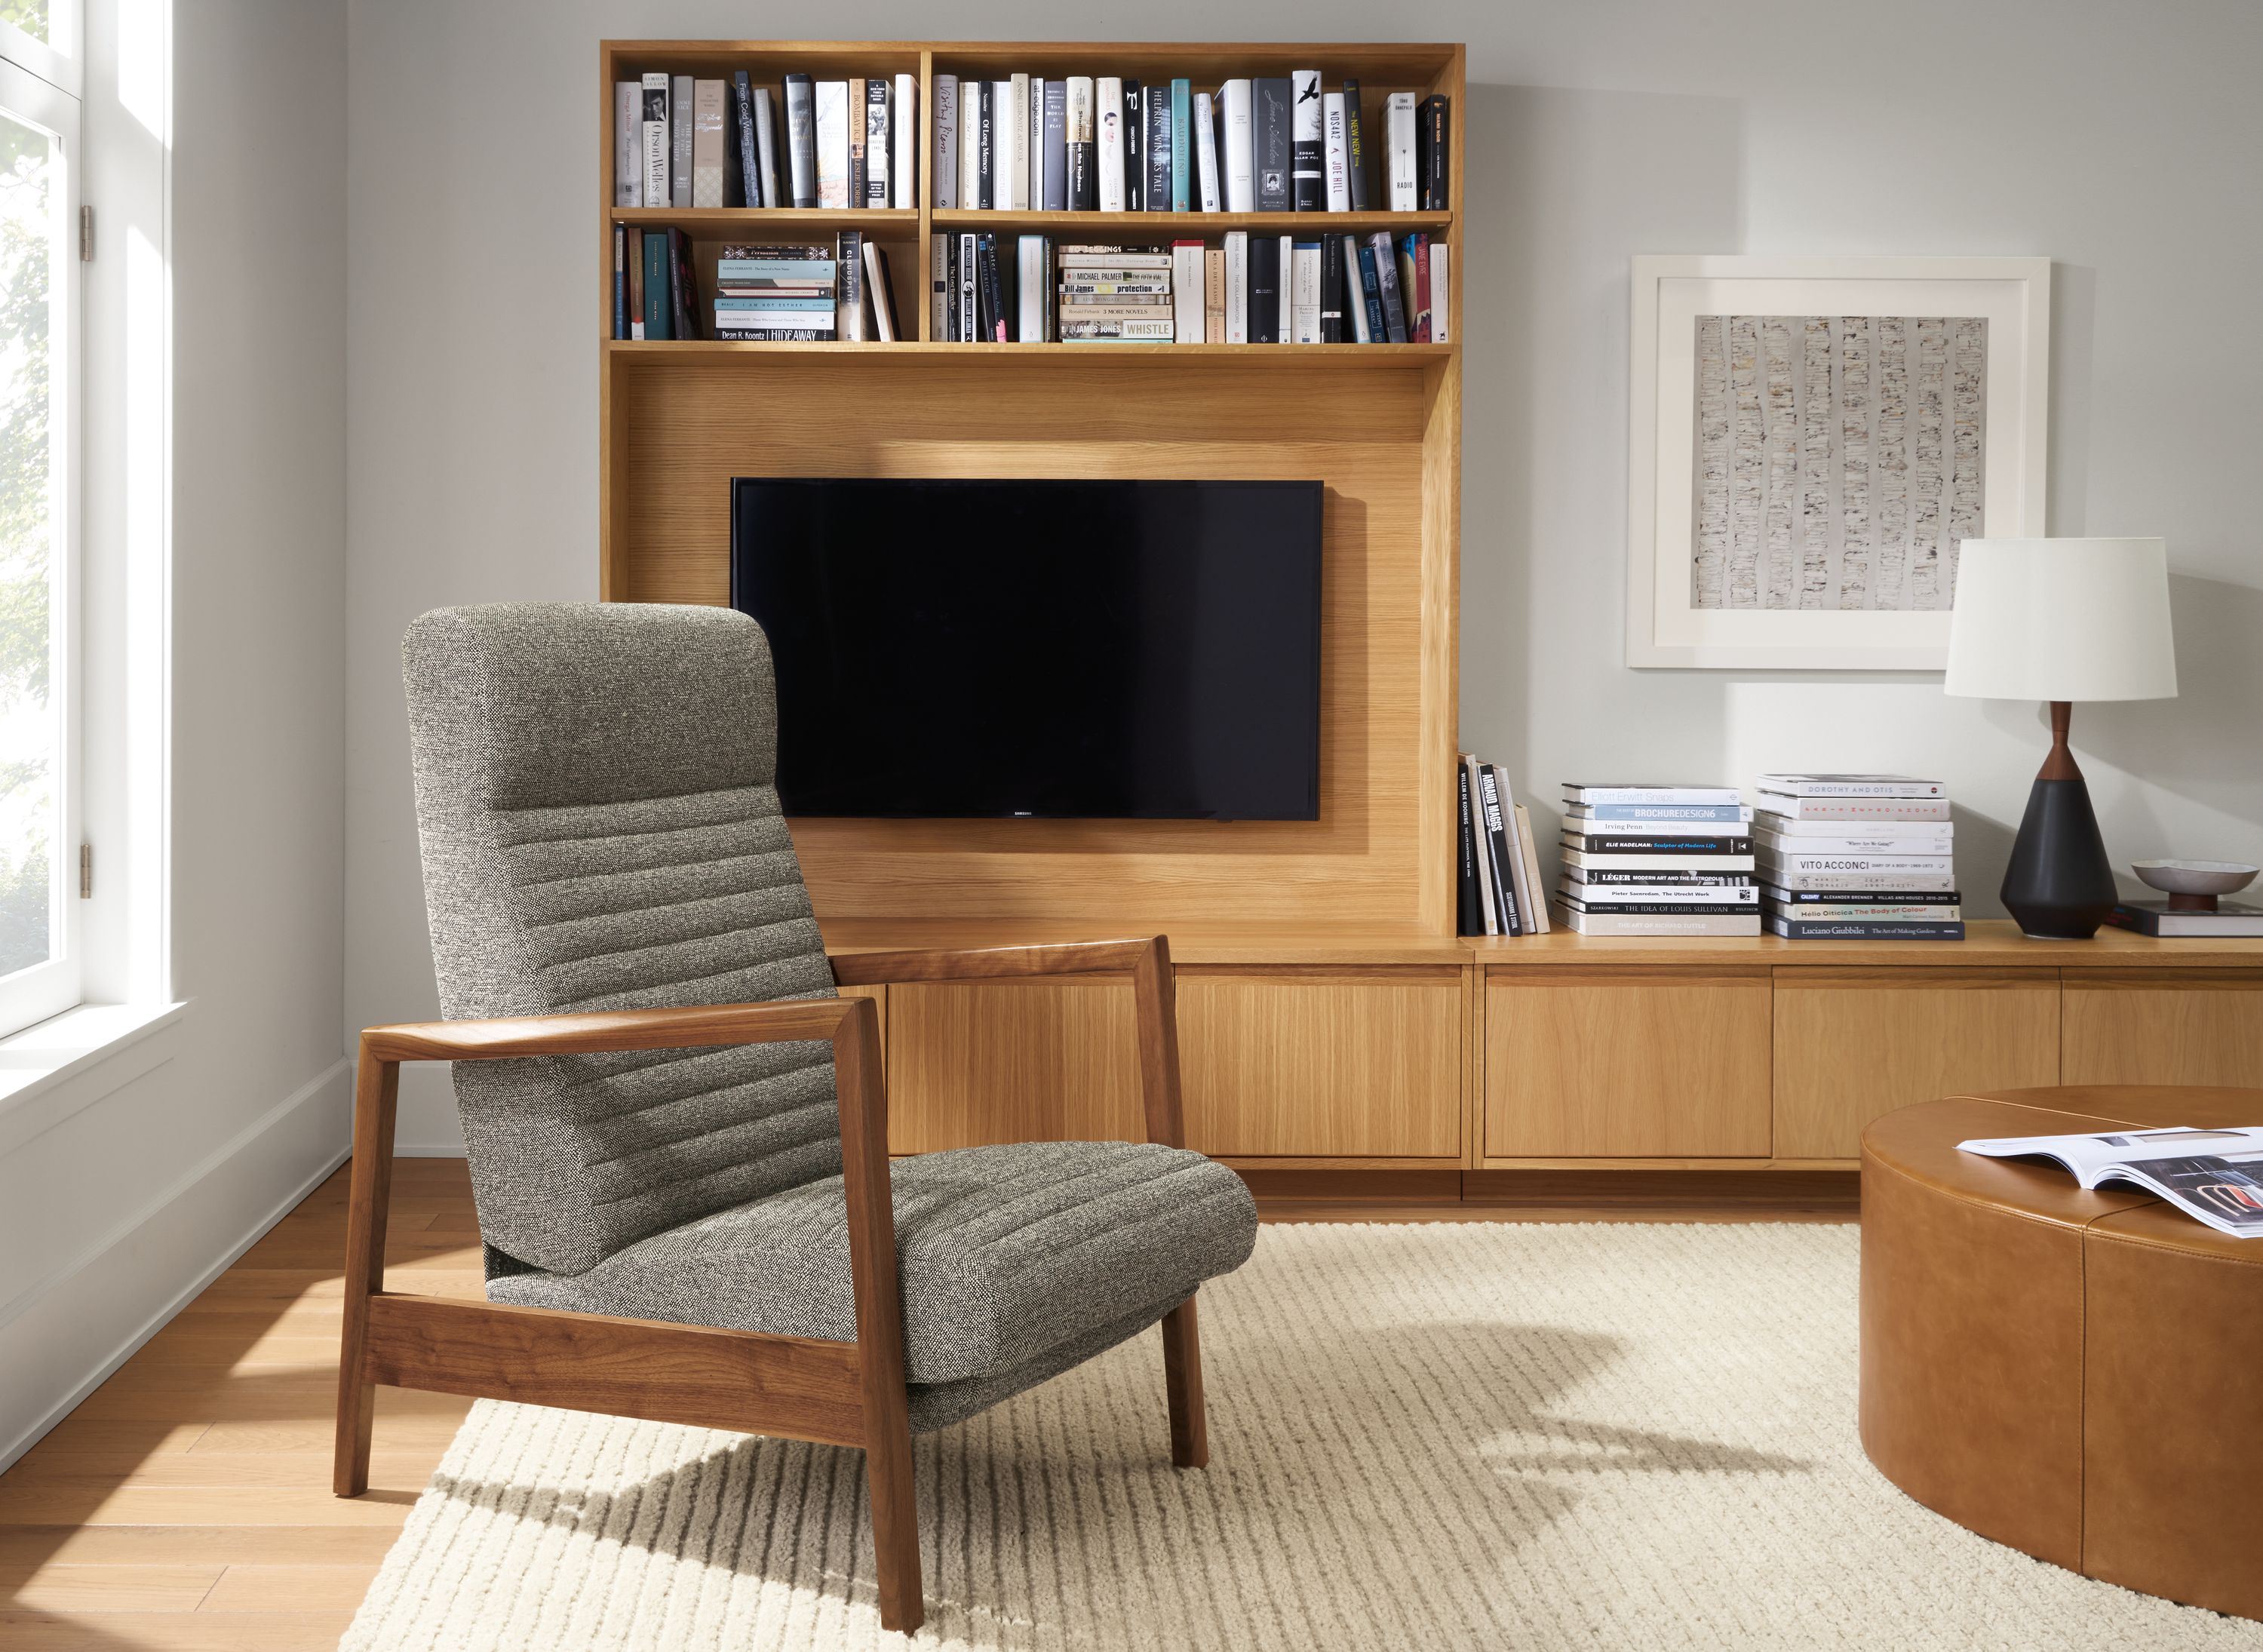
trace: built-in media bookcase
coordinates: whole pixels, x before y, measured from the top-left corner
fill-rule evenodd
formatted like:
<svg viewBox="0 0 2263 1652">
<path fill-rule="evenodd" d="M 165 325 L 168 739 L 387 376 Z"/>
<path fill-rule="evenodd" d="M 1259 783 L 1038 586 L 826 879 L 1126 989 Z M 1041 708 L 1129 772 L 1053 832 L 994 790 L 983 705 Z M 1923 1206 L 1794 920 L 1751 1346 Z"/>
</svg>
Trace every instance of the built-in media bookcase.
<svg viewBox="0 0 2263 1652">
<path fill-rule="evenodd" d="M 1316 822 L 799 820 L 794 831 L 821 917 L 829 919 L 1030 919 L 1151 929 L 1176 924 L 1348 926 L 1451 938 L 1462 304 L 1483 272 L 1462 260 L 1464 52 L 1459 45 L 609 42 L 600 47 L 596 325 L 601 355 L 602 592 L 609 600 L 728 601 L 728 481 L 734 475 L 1315 478 L 1324 482 L 1322 806 Z M 1450 112 L 1445 207 L 1417 212 L 1110 213 L 935 208 L 932 186 L 936 80 L 1122 76 L 1215 90 L 1232 78 L 1286 76 L 1318 69 L 1328 91 L 1359 83 L 1364 138 L 1379 154 L 1389 95 L 1443 96 Z M 1158 244 L 1240 230 L 1316 240 L 1324 235 L 1420 232 L 1450 250 L 1447 342 L 1432 344 L 973 344 L 929 338 L 929 235 L 968 228 L 1100 243 Z M 824 80 L 911 75 L 918 83 L 916 208 L 624 208 L 615 205 L 615 83 L 654 73 L 728 81 L 738 70 L 775 91 L 789 73 Z M 824 241 L 854 229 L 886 249 L 904 340 L 893 344 L 613 340 L 614 226 L 684 231 L 704 298 L 723 245 Z"/>
</svg>

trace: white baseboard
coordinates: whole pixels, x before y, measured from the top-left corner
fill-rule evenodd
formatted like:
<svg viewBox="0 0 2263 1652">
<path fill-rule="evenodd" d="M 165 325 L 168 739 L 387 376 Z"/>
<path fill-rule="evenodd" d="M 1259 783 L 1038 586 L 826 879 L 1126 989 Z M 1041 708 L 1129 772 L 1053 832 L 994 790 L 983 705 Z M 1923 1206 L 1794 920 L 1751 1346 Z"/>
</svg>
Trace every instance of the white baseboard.
<svg viewBox="0 0 2263 1652">
<path fill-rule="evenodd" d="M 82 1321 L 90 1307 L 98 1312 L 102 1290 L 93 1278 L 115 1259 L 148 1267 L 148 1258 L 133 1255 L 146 1237 L 156 1250 L 166 1236 L 154 1231 L 170 1221 L 176 1228 L 225 1223 L 232 1195 L 250 1191 L 226 1185 L 231 1174 L 256 1177 L 260 1149 L 291 1151 L 282 1139 L 294 1128 L 314 1132 L 313 1160 L 302 1150 L 291 1156 L 315 1167 L 302 1172 L 247 1227 L 221 1228 L 231 1235 L 193 1276 L 185 1279 L 40 1415 L 0 1447 L 0 1472 L 11 1466 L 351 1156 L 323 1127 L 322 1109 L 348 1105 L 353 1064 L 343 1059 L 298 1089 L 112 1228 L 66 1266 L 18 1301 L 0 1339 L 41 1336 L 43 1310 L 69 1306 Z M 192 1208 L 201 1197 L 219 1208 L 202 1212 Z M 134 1294 L 130 1287 L 105 1280 L 123 1294 Z"/>
</svg>

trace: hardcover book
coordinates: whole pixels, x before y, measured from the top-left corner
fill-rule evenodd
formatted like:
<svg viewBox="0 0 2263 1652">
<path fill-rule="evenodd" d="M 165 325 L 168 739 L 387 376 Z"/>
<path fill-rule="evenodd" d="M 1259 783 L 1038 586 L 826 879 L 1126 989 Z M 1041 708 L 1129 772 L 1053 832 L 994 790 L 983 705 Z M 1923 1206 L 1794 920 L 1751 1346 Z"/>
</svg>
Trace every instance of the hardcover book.
<svg viewBox="0 0 2263 1652">
<path fill-rule="evenodd" d="M 719 80 L 698 80 L 693 83 L 690 205 L 700 208 L 726 206 L 726 193 L 731 148 L 727 125 L 727 83 Z"/>
<path fill-rule="evenodd" d="M 1170 83 L 1169 120 L 1169 189 L 1171 210 L 1180 213 L 1193 209 L 1195 163 L 1193 155 L 1192 98 L 1190 81 L 1178 77 Z"/>
<path fill-rule="evenodd" d="M 849 87 L 847 81 L 816 82 L 814 89 L 816 134 L 817 204 L 821 208 L 846 209 L 850 201 Z"/>
<path fill-rule="evenodd" d="M 959 81 L 956 76 L 938 73 L 935 76 L 935 104 L 933 120 L 935 152 L 931 163 L 932 204 L 939 209 L 955 209 L 958 205 L 958 151 Z"/>
<path fill-rule="evenodd" d="M 1212 213 L 1221 210 L 1222 200 L 1213 102 L 1210 93 L 1197 93 L 1193 98 L 1192 121 L 1196 161 L 1196 203 L 1203 212 Z"/>
<path fill-rule="evenodd" d="M 1370 158 L 1368 152 L 1370 148 L 1363 122 L 1359 82 L 1347 79 L 1342 84 L 1345 116 L 1346 170 L 1350 211 L 1369 211 L 1373 200 L 1373 191 L 1370 180 Z"/>
<path fill-rule="evenodd" d="M 848 135 L 848 181 L 845 205 L 852 208 L 868 207 L 867 113 L 866 80 L 854 77 L 844 83 L 847 89 L 845 107 Z"/>
<path fill-rule="evenodd" d="M 1121 80 L 1124 111 L 1123 141 L 1124 147 L 1124 198 L 1123 210 L 1138 213 L 1146 209 L 1148 163 L 1146 123 L 1146 100 L 1141 82 L 1126 77 Z"/>
<path fill-rule="evenodd" d="M 1293 129 L 1291 83 L 1287 77 L 1256 77 L 1252 80 L 1252 120 L 1254 171 L 1254 209 L 1261 211 L 1289 211 L 1292 201 Z"/>
<path fill-rule="evenodd" d="M 1290 77 L 1291 103 L 1291 207 L 1298 211 L 1320 211 L 1326 202 L 1322 92 L 1319 70 L 1293 70 Z"/>
<path fill-rule="evenodd" d="M 1391 344 L 1409 343 L 1405 310 L 1399 279 L 1397 260 L 1392 237 L 1387 231 L 1378 231 L 1369 238 L 1381 301 L 1384 337 Z"/>
<path fill-rule="evenodd" d="M 1221 160 L 1225 207 L 1229 212 L 1255 211 L 1254 150 L 1252 82 L 1245 78 L 1226 81 L 1220 89 L 1225 145 Z"/>
<path fill-rule="evenodd" d="M 1422 211 L 1442 211 L 1448 209 L 1448 178 L 1450 155 L 1450 100 L 1442 95 L 1434 95 L 1423 100 L 1418 110 L 1417 166 L 1419 199 Z"/>
<path fill-rule="evenodd" d="M 1385 108 L 1385 156 L 1388 182 L 1386 207 L 1392 211 L 1414 211 L 1419 208 L 1416 100 L 1412 92 L 1390 93 Z"/>
<path fill-rule="evenodd" d="M 679 209 L 695 205 L 692 170 L 694 162 L 696 115 L 695 111 L 696 83 L 690 76 L 669 76 L 669 205 Z"/>
<path fill-rule="evenodd" d="M 1300 344 L 1321 343 L 1321 244 L 1316 241 L 1292 243 L 1291 323 L 1291 342 Z"/>
<path fill-rule="evenodd" d="M 919 118 L 917 79 L 908 73 L 897 75 L 889 115 L 892 134 L 891 175 L 892 205 L 898 209 L 915 209 L 918 204 L 915 157 L 918 149 Z"/>
<path fill-rule="evenodd" d="M 865 189 L 861 204 L 870 209 L 886 209 L 893 198 L 892 172 L 893 141 L 891 122 L 892 88 L 886 80 L 876 77 L 866 80 L 864 111 Z"/>
<path fill-rule="evenodd" d="M 642 76 L 642 202 L 647 206 L 666 206 L 671 203 L 670 181 L 672 140 L 669 112 L 672 78 L 665 73 L 649 73 Z"/>
<path fill-rule="evenodd" d="M 1333 213 L 1350 210 L 1344 98 L 1342 92 L 1329 92 L 1322 97 L 1322 138 L 1326 207 Z"/>
<path fill-rule="evenodd" d="M 1042 178 L 1041 208 L 1049 211 L 1069 210 L 1072 205 L 1069 152 L 1069 83 L 1065 80 L 1048 80 L 1043 83 Z M 1087 97 L 1087 119 L 1088 123 L 1089 100 Z"/>
<path fill-rule="evenodd" d="M 642 87 L 638 81 L 615 82 L 615 168 L 614 204 L 617 207 L 635 208 L 643 206 Z"/>
<path fill-rule="evenodd" d="M 1276 344 L 1281 342 L 1279 329 L 1281 268 L 1280 264 L 1280 237 L 1261 233 L 1248 242 L 1247 326 L 1249 344 Z"/>
<path fill-rule="evenodd" d="M 787 75 L 784 83 L 792 203 L 797 208 L 813 208 L 820 205 L 816 154 L 815 88 L 812 77 L 806 75 Z"/>
<path fill-rule="evenodd" d="M 1080 191 L 1076 210 L 1124 211 L 1124 136 L 1122 84 L 1119 76 L 1103 76 L 1095 81 L 1070 80 L 1072 146 L 1077 142 L 1079 88 L 1083 88 L 1083 127 L 1089 141 L 1096 141 L 1094 163 L 1088 170 L 1094 172 L 1093 202 L 1085 202 Z"/>
<path fill-rule="evenodd" d="M 1171 211 L 1173 194 L 1173 132 L 1170 86 L 1161 83 L 1150 85 L 1145 91 L 1144 149 L 1146 160 L 1146 174 L 1143 189 L 1144 209 L 1150 212 Z"/>
</svg>

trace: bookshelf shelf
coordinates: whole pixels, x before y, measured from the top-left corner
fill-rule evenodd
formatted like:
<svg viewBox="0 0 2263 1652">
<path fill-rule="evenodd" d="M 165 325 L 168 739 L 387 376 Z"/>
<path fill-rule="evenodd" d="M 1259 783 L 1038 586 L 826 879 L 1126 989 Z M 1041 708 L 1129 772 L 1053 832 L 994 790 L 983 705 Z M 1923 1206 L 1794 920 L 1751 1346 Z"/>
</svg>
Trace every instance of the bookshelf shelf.
<svg viewBox="0 0 2263 1652">
<path fill-rule="evenodd" d="M 1392 370 L 1444 362 L 1455 354 L 1452 344 L 1190 344 L 1074 341 L 1044 344 L 966 344 L 929 341 L 871 342 L 633 341 L 608 340 L 609 354 L 639 364 L 738 356 L 772 357 L 786 356 L 915 359 L 996 362 L 1073 357 L 1083 364 L 1097 359 L 1119 359 L 1126 362 L 1225 361 L 1257 367 Z"/>
<path fill-rule="evenodd" d="M 773 239 L 781 234 L 814 232 L 833 235 L 845 229 L 908 236 L 916 233 L 922 215 L 919 209 L 764 208 L 608 208 L 604 211 L 604 221 L 650 228 L 683 228 L 697 240 Z"/>
</svg>

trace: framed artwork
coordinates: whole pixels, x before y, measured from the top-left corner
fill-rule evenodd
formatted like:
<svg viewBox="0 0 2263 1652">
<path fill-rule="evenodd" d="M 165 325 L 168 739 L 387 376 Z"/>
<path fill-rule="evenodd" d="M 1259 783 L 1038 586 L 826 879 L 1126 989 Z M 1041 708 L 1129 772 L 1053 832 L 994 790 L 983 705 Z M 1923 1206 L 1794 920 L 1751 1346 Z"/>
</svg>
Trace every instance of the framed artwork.
<svg viewBox="0 0 2263 1652">
<path fill-rule="evenodd" d="M 2044 532 L 2050 262 L 2047 258 L 1687 256 L 1634 258 L 1630 367 L 1628 661 L 1630 666 L 1934 670 L 1943 668 L 1960 545 L 1965 538 L 2034 536 Z"/>
</svg>

